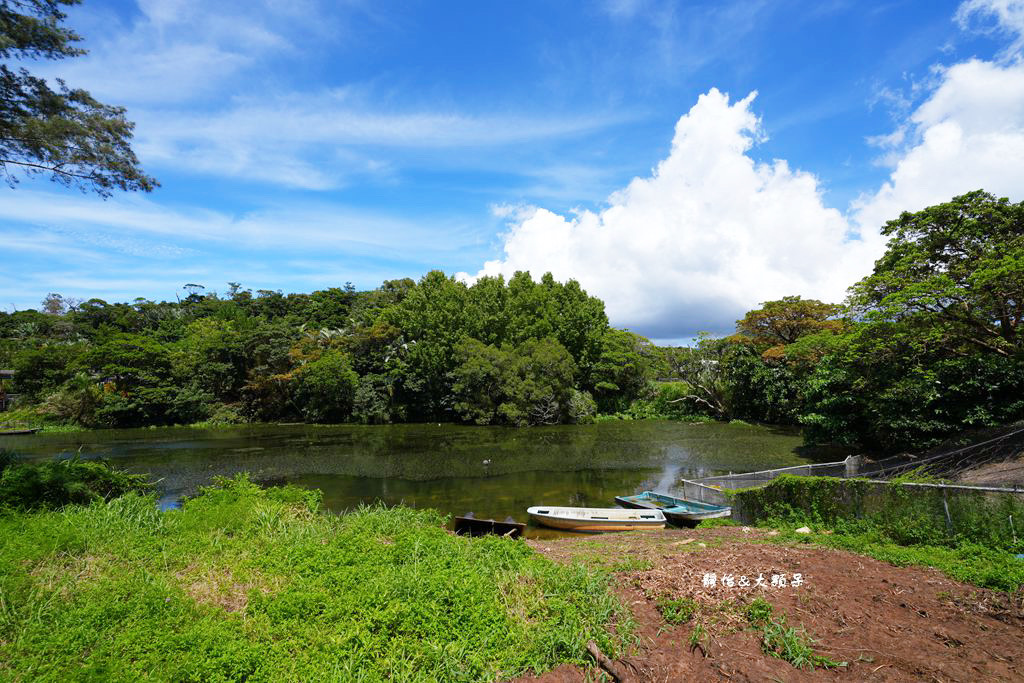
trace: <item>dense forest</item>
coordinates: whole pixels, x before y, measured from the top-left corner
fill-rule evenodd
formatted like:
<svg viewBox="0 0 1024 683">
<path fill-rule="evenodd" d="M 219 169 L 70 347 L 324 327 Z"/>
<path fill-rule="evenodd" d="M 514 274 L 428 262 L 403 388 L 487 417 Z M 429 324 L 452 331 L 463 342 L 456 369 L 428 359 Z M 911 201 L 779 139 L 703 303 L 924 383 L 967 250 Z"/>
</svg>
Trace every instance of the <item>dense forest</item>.
<svg viewBox="0 0 1024 683">
<path fill-rule="evenodd" d="M 855 444 L 882 452 L 927 446 L 965 428 L 1002 424 L 1024 417 L 1024 206 L 977 191 L 886 223 L 889 246 L 870 274 L 851 287 L 844 305 L 792 297 L 766 302 L 738 321 L 735 334 L 722 338 L 703 337 L 695 347 L 658 347 L 639 335 L 610 327 L 601 301 L 585 293 L 575 281 L 560 283 L 547 274 L 538 282 L 522 271 L 509 278 L 482 278 L 470 286 L 436 270 L 421 278 L 386 281 L 377 290 L 357 291 L 350 285 L 303 294 L 248 290 L 233 282 L 223 296 L 189 284 L 184 297 L 175 302 L 70 301 L 51 293 L 37 310 L 0 313 L 0 364 L 17 372 L 9 391 L 21 393 L 20 406 L 7 417 L 44 423 L 104 427 L 260 421 L 358 422 L 455 421 L 478 424 L 541 425 L 617 418 L 734 419 L 803 426 L 809 442 Z"/>
</svg>

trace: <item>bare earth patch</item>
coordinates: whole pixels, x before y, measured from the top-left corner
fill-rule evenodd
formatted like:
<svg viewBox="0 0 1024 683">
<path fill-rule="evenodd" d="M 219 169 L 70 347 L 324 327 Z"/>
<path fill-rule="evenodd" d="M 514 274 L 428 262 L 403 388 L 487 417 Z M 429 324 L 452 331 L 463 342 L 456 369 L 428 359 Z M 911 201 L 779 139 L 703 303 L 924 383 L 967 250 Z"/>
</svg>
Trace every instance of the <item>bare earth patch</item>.
<svg viewBox="0 0 1024 683">
<path fill-rule="evenodd" d="M 1024 681 L 1024 619 L 1019 598 L 959 583 L 928 567 L 897 567 L 857 554 L 814 546 L 757 543 L 765 531 L 724 528 L 705 530 L 670 530 L 527 542 L 555 561 L 583 560 L 618 569 L 618 593 L 635 615 L 641 640 L 638 650 L 616 663 L 629 681 L 801 681 L 842 679 L 848 681 Z M 802 670 L 762 652 L 759 634 L 748 626 L 743 609 L 758 595 L 771 603 L 790 625 L 807 630 L 816 652 L 847 664 L 836 670 Z M 698 611 L 690 622 L 676 626 L 668 625 L 657 607 L 658 600 L 694 600 Z M 571 667 L 562 667 L 532 680 L 554 683 L 593 680 L 596 674 Z M 771 575 L 786 576 L 786 586 L 771 586 Z M 705 573 L 716 575 L 715 586 L 705 585 Z M 733 586 L 722 586 L 723 574 L 731 577 Z M 801 586 L 792 586 L 794 574 L 801 574 Z M 746 576 L 751 586 L 738 586 L 740 576 Z M 754 586 L 761 574 L 766 586 Z"/>
<path fill-rule="evenodd" d="M 38 564 L 29 573 L 36 580 L 39 587 L 47 592 L 58 589 L 61 596 L 65 596 L 71 593 L 79 583 L 89 581 L 101 576 L 112 563 L 111 558 L 98 556 L 92 554 L 78 555 L 61 553 Z"/>
<path fill-rule="evenodd" d="M 1000 487 L 1024 487 L 1024 454 L 1019 454 L 1015 457 L 1001 462 L 987 463 L 961 473 L 957 478 L 960 483 L 976 485 Z"/>
<path fill-rule="evenodd" d="M 249 592 L 255 588 L 265 594 L 278 590 L 280 582 L 268 581 L 262 577 L 241 581 L 236 578 L 228 568 L 202 568 L 192 565 L 175 574 L 185 591 L 196 602 L 219 607 L 229 612 L 243 611 L 247 605 Z"/>
</svg>

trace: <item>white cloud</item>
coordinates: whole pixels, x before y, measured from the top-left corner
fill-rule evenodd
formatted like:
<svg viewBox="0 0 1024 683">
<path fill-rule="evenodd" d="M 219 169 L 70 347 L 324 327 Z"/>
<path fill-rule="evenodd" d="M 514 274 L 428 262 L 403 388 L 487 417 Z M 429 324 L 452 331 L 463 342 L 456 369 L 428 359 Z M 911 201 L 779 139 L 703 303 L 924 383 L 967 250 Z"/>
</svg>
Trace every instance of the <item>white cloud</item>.
<svg viewBox="0 0 1024 683">
<path fill-rule="evenodd" d="M 701 329 L 725 330 L 754 303 L 796 293 L 831 300 L 841 299 L 846 287 L 868 262 L 877 244 L 847 241 L 849 226 L 841 212 L 824 206 L 817 178 L 808 173 L 792 170 L 783 160 L 759 165 L 747 154 L 760 136 L 760 123 L 750 108 L 754 95 L 730 104 L 728 96 L 714 89 L 704 95 L 677 124 L 671 151 L 648 178 L 638 178 L 609 198 L 609 206 L 599 212 L 583 211 L 567 218 L 542 208 L 524 207 L 512 214 L 502 259 L 487 262 L 478 275 L 530 270 L 536 277 L 549 270 L 558 278 L 577 278 L 588 291 L 604 299 L 612 321 L 658 338 L 686 337 Z"/>
<path fill-rule="evenodd" d="M 1008 196 L 1019 201 L 1024 190 L 1024 64 L 1018 61 L 1004 65 L 973 59 L 941 70 L 938 87 L 910 116 L 904 125 L 905 133 L 891 138 L 887 157 L 892 161 L 893 169 L 889 179 L 875 192 L 864 195 L 854 202 L 852 215 L 858 224 L 873 230 L 905 211 L 915 211 L 976 189 L 984 189 L 999 196 Z"/>
<path fill-rule="evenodd" d="M 474 277 L 527 270 L 537 276 L 549 270 L 559 279 L 577 278 L 588 291 L 604 299 L 612 322 L 661 339 L 684 339 L 703 329 L 728 333 L 733 321 L 760 302 L 793 294 L 833 301 L 842 300 L 846 287 L 867 274 L 885 246 L 879 228 L 904 211 L 915 211 L 979 188 L 1020 201 L 1024 194 L 1024 0 L 970 0 L 962 4 L 955 17 L 963 25 L 980 16 L 996 19 L 988 31 L 1011 35 L 1013 41 L 997 61 L 972 60 L 934 68 L 926 81 L 910 85 L 920 105 L 891 90 L 880 90 L 886 99 L 897 102 L 894 130 L 866 141 L 885 150 L 884 162 L 893 168 L 886 183 L 854 200 L 846 214 L 824 205 L 816 176 L 790 168 L 786 162 L 756 163 L 748 153 L 760 136 L 760 122 L 750 108 L 753 95 L 731 104 L 727 96 L 712 88 L 677 124 L 670 154 L 647 178 L 635 178 L 626 188 L 610 196 L 606 209 L 565 216 L 537 207 L 505 208 L 508 227 L 501 258 L 487 262 Z"/>
<path fill-rule="evenodd" d="M 261 99 L 237 98 L 233 105 L 216 112 L 145 112 L 138 116 L 140 131 L 137 148 L 142 160 L 208 174 L 269 182 L 283 186 L 322 190 L 344 185 L 350 177 L 378 176 L 393 173 L 391 160 L 374 158 L 375 154 L 395 155 L 396 151 L 442 152 L 446 158 L 458 150 L 499 148 L 530 141 L 559 139 L 593 132 L 623 120 L 625 115 L 529 116 L 426 111 L 384 111 L 367 101 L 367 95 L 355 87 L 315 93 L 297 93 Z"/>
<path fill-rule="evenodd" d="M 119 196 L 100 203 L 90 196 L 21 190 L 0 205 L 0 244 L 17 243 L 23 250 L 32 250 L 33 241 L 20 238 L 28 225 L 35 235 L 48 235 L 48 239 L 35 241 L 37 253 L 50 253 L 52 249 L 93 244 L 128 254 L 145 255 L 153 259 L 169 259 L 190 256 L 193 249 L 267 250 L 277 254 L 313 252 L 323 257 L 359 255 L 377 257 L 444 260 L 463 249 L 473 248 L 480 241 L 479 228 L 468 220 L 453 220 L 443 217 L 423 217 L 412 220 L 355 210 L 340 204 L 305 202 L 302 207 L 272 204 L 237 215 L 219 211 L 164 207 L 146 197 L 134 195 Z"/>
<path fill-rule="evenodd" d="M 102 22 L 87 14 L 80 19 L 87 25 L 87 56 L 33 68 L 43 76 L 64 78 L 70 85 L 87 89 L 101 100 L 131 107 L 134 113 L 140 106 L 178 104 L 209 96 L 219 98 L 243 70 L 262 60 L 292 50 L 292 40 L 284 34 L 294 22 L 274 22 L 275 17 L 263 3 L 241 3 L 228 0 L 211 5 L 197 0 L 142 0 L 130 24 L 124 26 L 110 13 L 105 13 Z"/>
<path fill-rule="evenodd" d="M 1016 59 L 1024 46 L 1024 0 L 966 0 L 958 8 L 954 18 L 963 29 L 978 31 L 984 33 L 1000 33 L 1009 35 L 1014 38 L 1004 51 L 1004 58 Z M 976 24 L 979 21 L 994 20 L 994 25 Z"/>
</svg>

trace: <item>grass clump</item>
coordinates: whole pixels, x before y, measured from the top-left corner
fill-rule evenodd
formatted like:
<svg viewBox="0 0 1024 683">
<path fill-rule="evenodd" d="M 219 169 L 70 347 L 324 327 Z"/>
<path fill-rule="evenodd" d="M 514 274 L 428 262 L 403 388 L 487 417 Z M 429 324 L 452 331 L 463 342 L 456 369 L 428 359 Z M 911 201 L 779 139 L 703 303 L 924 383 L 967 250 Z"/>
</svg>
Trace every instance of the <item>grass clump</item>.
<svg viewBox="0 0 1024 683">
<path fill-rule="evenodd" d="M 586 641 L 594 639 L 605 652 L 616 657 L 628 637 L 626 613 L 610 592 L 608 573 L 550 562 L 520 542 L 495 537 L 470 539 L 446 533 L 439 513 L 405 508 L 368 507 L 340 516 L 319 512 L 319 495 L 293 487 L 266 490 L 241 477 L 220 481 L 176 510 L 158 511 L 153 497 L 135 494 L 52 511 L 8 513 L 0 519 L 0 680 L 318 680 L 487 681 L 547 670 L 565 661 L 587 666 Z"/>
<path fill-rule="evenodd" d="M 828 669 L 846 666 L 846 662 L 838 662 L 822 655 L 815 653 L 812 647 L 812 641 L 803 629 L 797 629 L 787 625 L 785 615 L 774 615 L 773 606 L 762 598 L 755 598 L 745 610 L 749 624 L 761 632 L 762 649 L 766 654 L 786 661 L 797 668 L 805 669 L 823 668 Z"/>
<path fill-rule="evenodd" d="M 676 625 L 688 622 L 692 619 L 697 612 L 699 606 L 693 599 L 687 598 L 676 599 L 664 598 L 657 601 L 656 604 L 658 609 L 667 623 Z"/>
<path fill-rule="evenodd" d="M 773 606 L 763 598 L 757 597 L 746 607 L 746 614 L 748 622 L 755 626 L 759 626 L 770 621 L 773 615 Z"/>
<path fill-rule="evenodd" d="M 700 521 L 696 526 L 697 529 L 709 529 L 723 527 L 731 527 L 742 526 L 741 522 L 726 517 L 721 518 L 713 518 Z"/>
</svg>

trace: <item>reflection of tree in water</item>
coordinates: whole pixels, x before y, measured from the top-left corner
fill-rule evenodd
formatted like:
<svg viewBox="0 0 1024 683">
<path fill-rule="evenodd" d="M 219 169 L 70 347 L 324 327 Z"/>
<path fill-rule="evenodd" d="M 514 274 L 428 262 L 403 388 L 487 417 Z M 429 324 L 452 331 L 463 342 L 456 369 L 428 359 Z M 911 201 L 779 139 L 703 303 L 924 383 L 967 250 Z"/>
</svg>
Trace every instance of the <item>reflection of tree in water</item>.
<svg viewBox="0 0 1024 683">
<path fill-rule="evenodd" d="M 587 495 L 583 492 L 576 492 L 570 496 L 568 505 L 574 507 L 587 507 Z"/>
<path fill-rule="evenodd" d="M 440 498 L 465 496 L 468 489 L 486 490 L 489 496 L 513 495 L 516 506 L 523 502 L 568 505 L 570 500 L 603 500 L 636 487 L 655 488 L 674 466 L 676 478 L 744 471 L 800 464 L 805 461 L 792 455 L 800 436 L 779 434 L 763 428 L 725 425 L 694 425 L 656 421 L 534 428 L 479 427 L 427 424 L 380 426 L 253 426 L 205 431 L 192 429 L 132 430 L 48 436 L 24 444 L 28 457 L 48 458 L 63 449 L 72 454 L 85 442 L 87 457 L 105 457 L 132 470 L 151 473 L 165 491 L 192 493 L 216 475 L 230 476 L 247 470 L 260 480 L 289 481 L 349 477 L 367 493 L 379 490 L 383 479 L 389 481 L 390 496 L 425 496 L 437 488 Z M 535 497 L 551 483 L 553 500 L 536 501 Z M 452 484 L 450 492 L 439 492 L 447 480 Z"/>
</svg>

